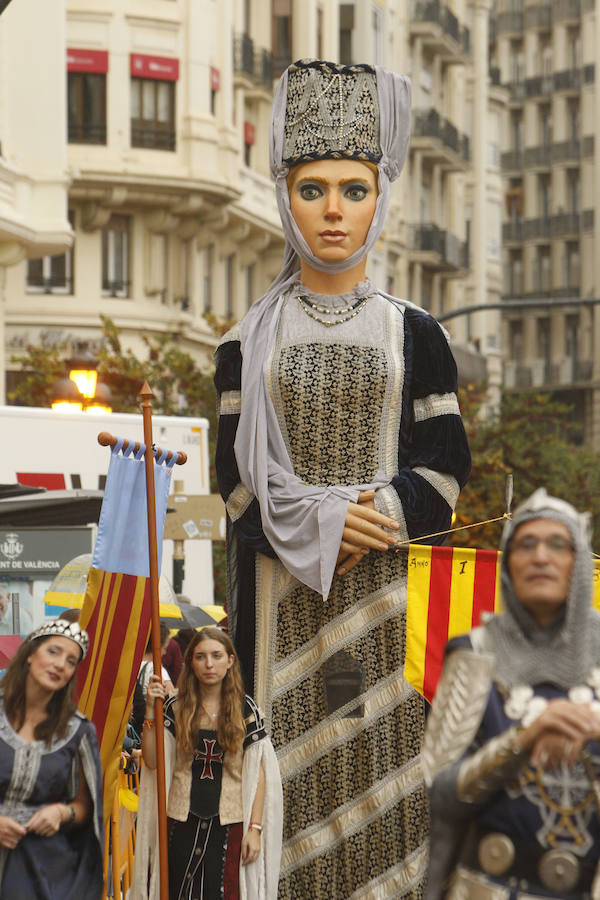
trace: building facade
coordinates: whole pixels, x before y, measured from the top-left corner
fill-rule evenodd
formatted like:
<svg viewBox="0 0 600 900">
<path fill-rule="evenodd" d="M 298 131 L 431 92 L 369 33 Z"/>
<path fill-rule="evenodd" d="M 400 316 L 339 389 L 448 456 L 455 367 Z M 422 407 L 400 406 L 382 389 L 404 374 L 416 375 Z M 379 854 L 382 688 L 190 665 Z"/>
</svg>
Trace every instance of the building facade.
<svg viewBox="0 0 600 900">
<path fill-rule="evenodd" d="M 413 138 L 405 172 L 395 185 L 388 223 L 368 262 L 376 283 L 441 315 L 501 296 L 500 231 L 502 196 L 499 163 L 500 117 L 508 94 L 492 84 L 488 70 L 489 0 L 356 0 L 344 3 L 335 0 L 180 0 L 68 0 L 55 45 L 60 49 L 47 88 L 60 115 L 49 114 L 30 142 L 30 155 L 43 158 L 48 140 L 63 161 L 63 244 L 43 245 L 5 269 L 4 344 L 9 380 L 18 377 L 11 359 L 29 344 L 62 345 L 66 355 L 96 352 L 101 335 L 100 314 L 108 315 L 122 330 L 125 345 L 141 351 L 141 334 L 171 332 L 198 360 L 208 360 L 216 342 L 212 319 L 238 320 L 279 271 L 283 242 L 268 167 L 268 130 L 274 80 L 292 59 L 309 56 L 381 64 L 413 76 Z M 463 381 L 482 376 L 481 354 L 488 356 L 490 381 L 499 385 L 498 313 L 487 311 L 449 320 L 448 326 L 457 342 Z M 0 133 L 10 144 L 12 125 L 0 106 Z M 0 22 L 0 40 L 12 41 L 8 12 Z M 12 102 L 20 103 L 20 90 L 12 86 Z"/>
<path fill-rule="evenodd" d="M 502 128 L 504 308 L 503 312 L 504 382 L 511 389 L 536 388 L 553 392 L 571 405 L 585 440 L 600 448 L 600 308 L 593 302 L 600 294 L 600 239 L 597 178 L 600 155 L 598 93 L 595 87 L 599 25 L 595 0 L 496 0 L 491 49 L 500 80 L 510 94 Z"/>
</svg>

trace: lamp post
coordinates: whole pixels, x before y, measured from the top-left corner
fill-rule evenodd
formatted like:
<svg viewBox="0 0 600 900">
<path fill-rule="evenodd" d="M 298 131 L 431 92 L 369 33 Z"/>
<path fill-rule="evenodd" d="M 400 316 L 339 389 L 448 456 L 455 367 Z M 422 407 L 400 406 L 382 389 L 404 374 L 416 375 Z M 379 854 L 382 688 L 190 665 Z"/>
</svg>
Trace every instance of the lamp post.
<svg viewBox="0 0 600 900">
<path fill-rule="evenodd" d="M 95 365 L 95 359 L 70 359 L 69 377 L 61 379 L 55 383 L 52 389 L 51 400 L 51 409 L 56 410 L 65 410 L 91 412 L 102 412 L 108 414 L 112 412 L 112 399 L 110 390 L 107 385 L 98 382 L 98 375 Z"/>
</svg>

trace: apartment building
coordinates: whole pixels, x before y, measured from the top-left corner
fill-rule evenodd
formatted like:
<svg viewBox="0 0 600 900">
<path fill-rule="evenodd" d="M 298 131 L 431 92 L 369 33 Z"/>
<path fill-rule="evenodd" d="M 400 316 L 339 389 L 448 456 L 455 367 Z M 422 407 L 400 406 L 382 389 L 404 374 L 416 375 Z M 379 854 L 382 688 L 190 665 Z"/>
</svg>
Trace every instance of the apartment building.
<svg viewBox="0 0 600 900">
<path fill-rule="evenodd" d="M 585 439 L 600 449 L 600 309 L 592 302 L 600 293 L 599 244 L 600 239 L 597 183 L 600 143 L 597 133 L 598 97 L 595 87 L 599 21 L 593 0 L 496 0 L 491 50 L 501 81 L 510 94 L 503 121 L 502 166 L 504 185 L 503 257 L 505 306 L 502 317 L 505 386 L 513 389 L 537 388 L 554 392 L 573 406 L 575 418 L 581 423 Z"/>
<path fill-rule="evenodd" d="M 65 0 L 64 18 L 55 45 L 61 58 L 45 85 L 61 115 L 49 113 L 30 144 L 30 156 L 43 159 L 48 140 L 63 154 L 68 196 L 63 220 L 66 241 L 16 260 L 5 272 L 5 356 L 9 382 L 17 376 L 9 359 L 30 343 L 66 346 L 65 354 L 95 353 L 100 339 L 100 313 L 110 316 L 123 331 L 126 344 L 139 351 L 142 333 L 175 333 L 181 346 L 201 360 L 208 358 L 216 342 L 210 319 L 239 319 L 279 270 L 283 241 L 268 169 L 268 128 L 274 80 L 293 59 L 312 56 L 385 65 L 413 76 L 413 140 L 405 172 L 395 186 L 387 227 L 369 259 L 370 274 L 382 286 L 441 315 L 501 296 L 500 229 L 502 197 L 499 164 L 500 113 L 508 94 L 491 83 L 488 70 L 489 0 L 198 0 Z M 459 364 L 465 381 L 482 376 L 483 360 L 473 349 L 489 357 L 490 379 L 499 385 L 499 367 L 495 364 L 499 326 L 491 310 L 447 321 L 453 336 L 465 350 Z M 15 38 L 6 14 L 0 21 L 0 39 L 8 44 Z M 0 108 L 0 133 L 10 142 L 13 125 Z M 21 86 L 10 85 L 12 103 L 20 105 Z"/>
</svg>

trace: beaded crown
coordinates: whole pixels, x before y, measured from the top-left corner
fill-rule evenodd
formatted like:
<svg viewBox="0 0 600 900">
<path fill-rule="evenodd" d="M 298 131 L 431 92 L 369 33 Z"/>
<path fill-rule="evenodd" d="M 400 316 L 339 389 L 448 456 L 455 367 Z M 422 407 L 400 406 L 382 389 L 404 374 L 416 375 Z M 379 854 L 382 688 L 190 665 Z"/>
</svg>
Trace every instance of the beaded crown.
<svg viewBox="0 0 600 900">
<path fill-rule="evenodd" d="M 379 106 L 375 68 L 365 64 L 344 66 L 320 60 L 305 59 L 292 64 L 288 69 L 287 96 L 284 128 L 283 161 L 287 166 L 318 159 L 353 159 L 377 162 L 381 159 Z"/>
<path fill-rule="evenodd" d="M 89 638 L 87 632 L 81 628 L 77 622 L 70 622 L 60 619 L 44 624 L 32 632 L 27 639 L 29 641 L 44 637 L 56 636 L 69 638 L 76 643 L 82 651 L 82 660 L 87 652 L 89 644 Z"/>
</svg>

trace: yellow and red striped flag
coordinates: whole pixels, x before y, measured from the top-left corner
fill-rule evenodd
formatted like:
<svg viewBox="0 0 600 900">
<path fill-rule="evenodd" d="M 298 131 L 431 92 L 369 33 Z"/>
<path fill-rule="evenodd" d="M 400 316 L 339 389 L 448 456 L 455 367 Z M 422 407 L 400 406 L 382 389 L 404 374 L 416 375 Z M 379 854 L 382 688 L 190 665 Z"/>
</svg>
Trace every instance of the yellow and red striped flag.
<svg viewBox="0 0 600 900">
<path fill-rule="evenodd" d="M 124 440 L 119 439 L 112 449 L 97 537 L 80 618 L 80 625 L 87 630 L 90 638 L 89 651 L 78 670 L 79 708 L 94 724 L 97 732 L 104 783 L 104 810 L 106 819 L 111 812 L 122 744 L 130 714 L 133 693 L 150 628 L 150 589 L 145 474 L 142 446 L 134 456 L 130 456 L 134 441 L 120 455 Z M 157 544 L 161 547 L 172 466 L 176 455 L 164 466 L 166 453 L 154 465 L 156 504 Z"/>
<path fill-rule="evenodd" d="M 500 553 L 492 550 L 430 546 L 415 544 L 409 546 L 407 597 L 407 619 L 405 677 L 417 690 L 429 700 L 433 698 L 441 672 L 446 644 L 450 638 L 466 633 L 479 624 L 482 612 L 498 612 L 500 608 Z M 600 560 L 596 559 L 594 565 L 594 591 L 593 604 L 600 613 Z"/>
</svg>

